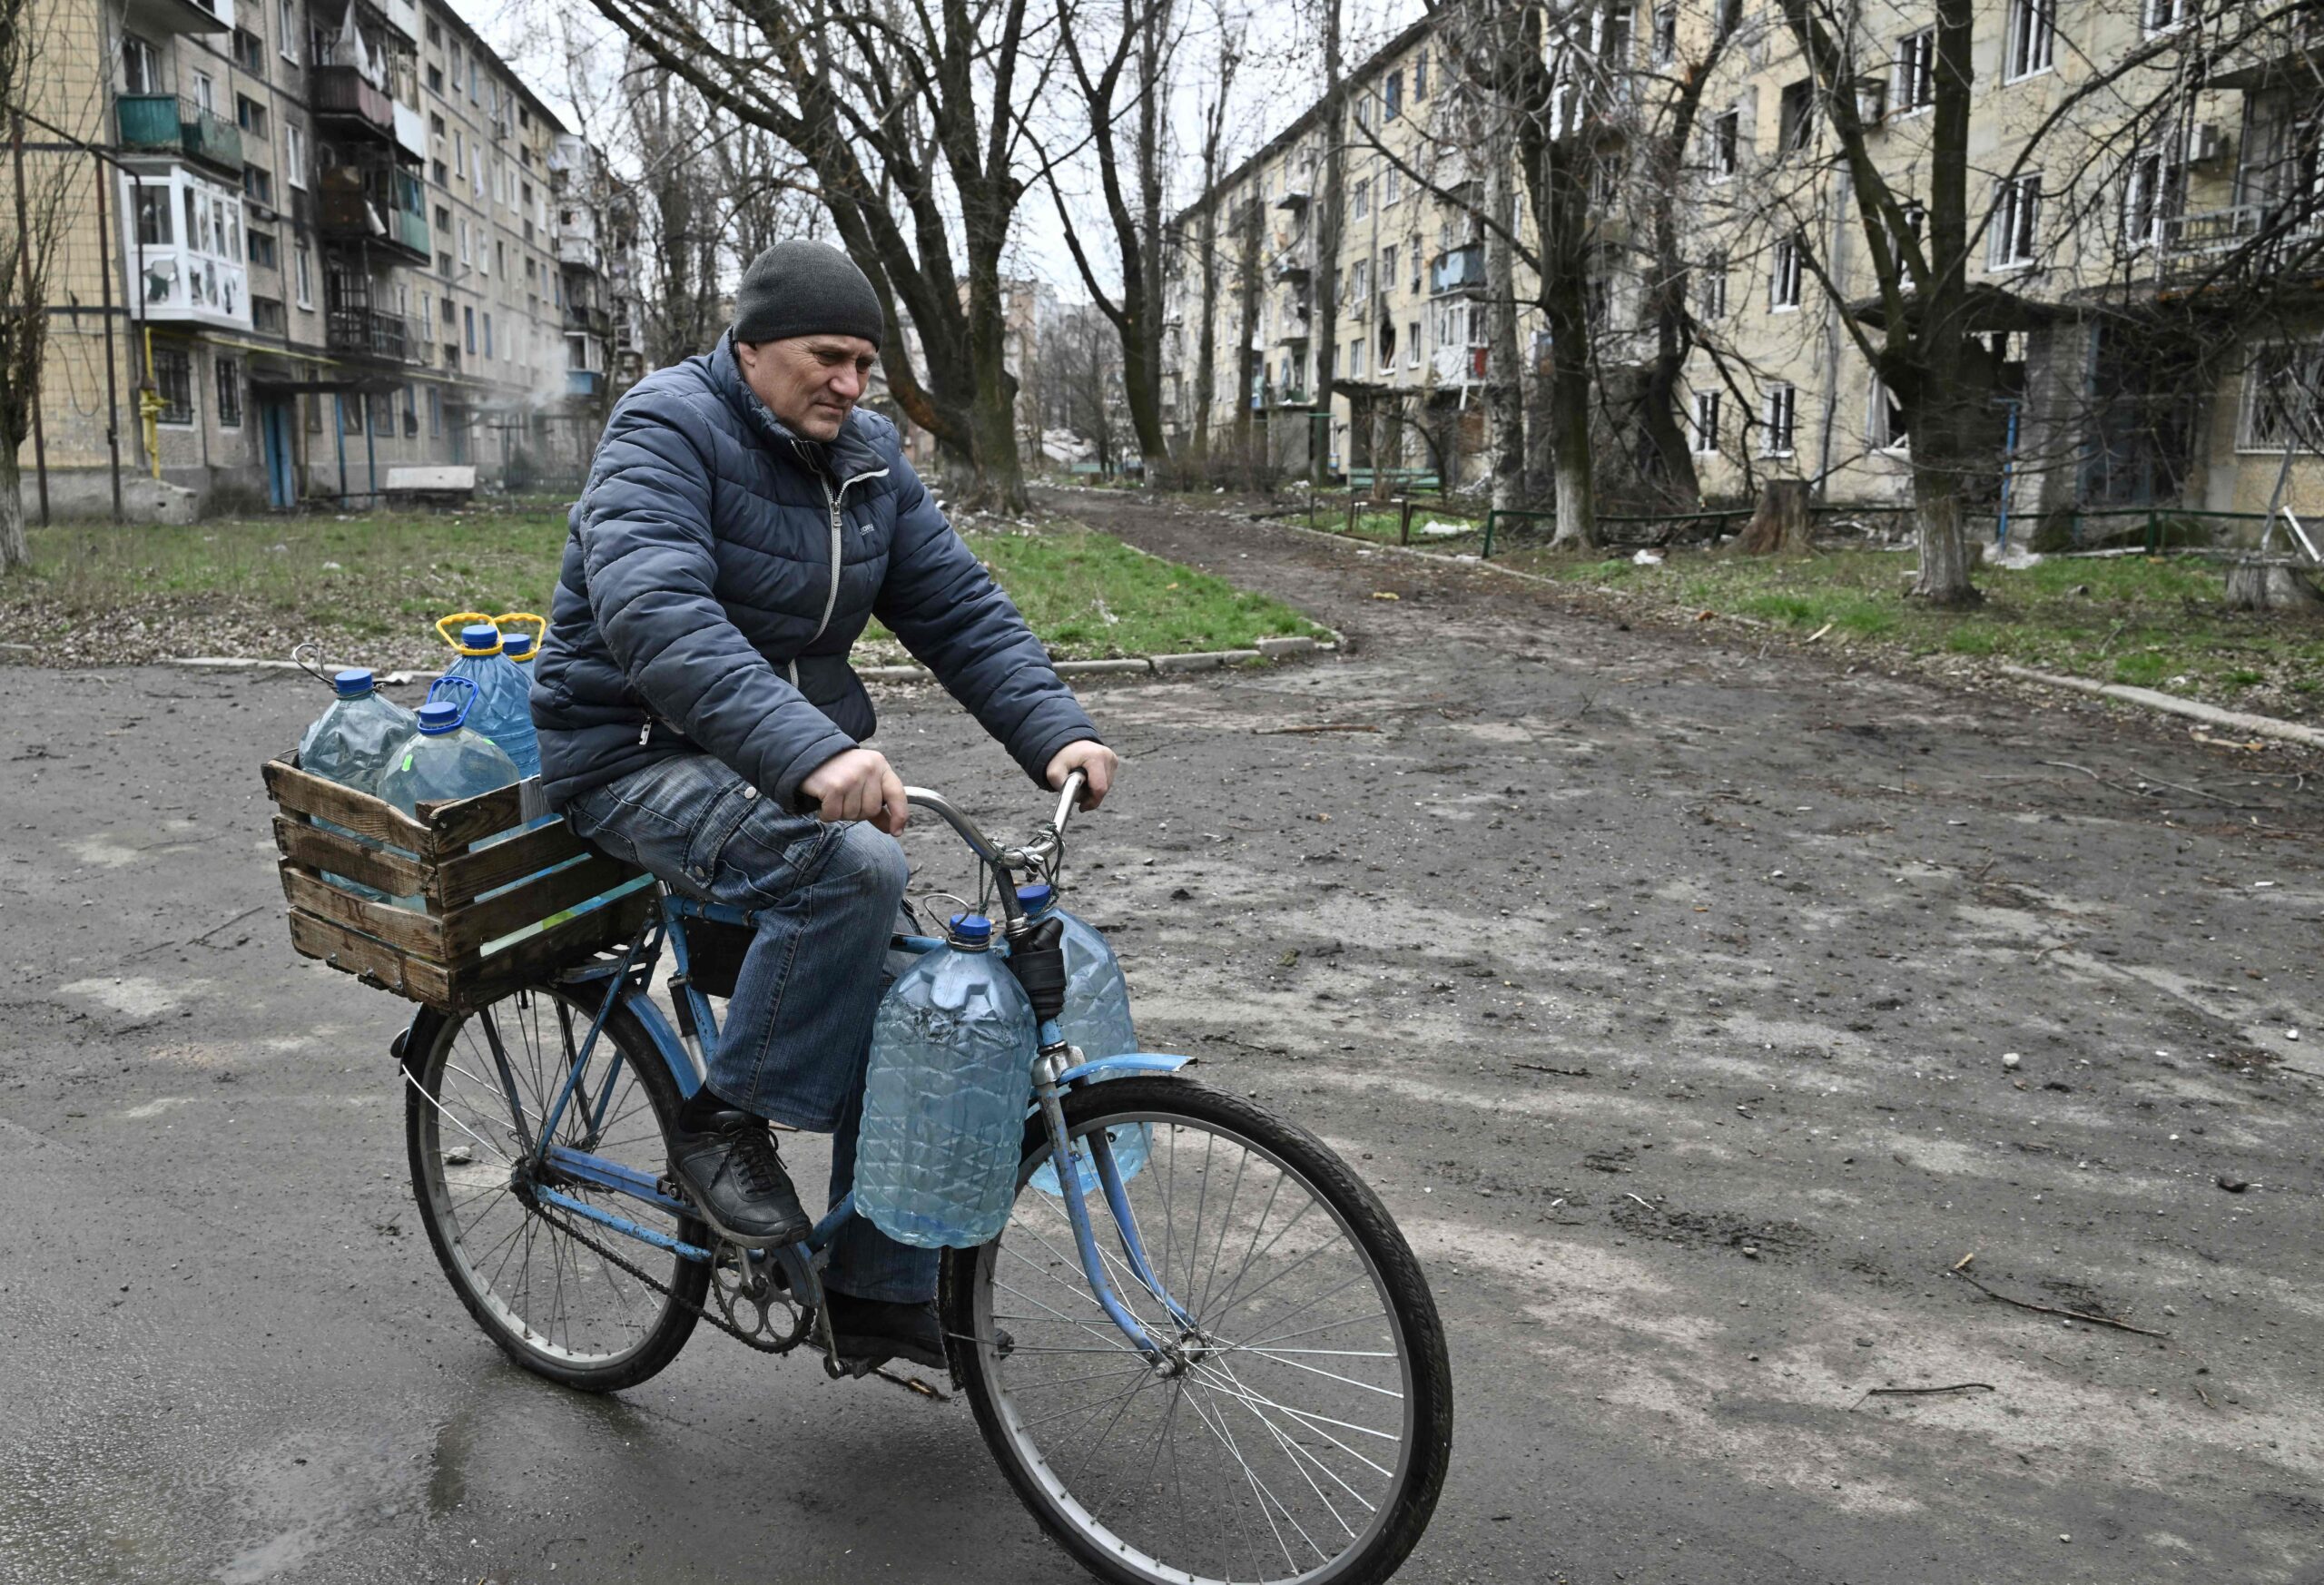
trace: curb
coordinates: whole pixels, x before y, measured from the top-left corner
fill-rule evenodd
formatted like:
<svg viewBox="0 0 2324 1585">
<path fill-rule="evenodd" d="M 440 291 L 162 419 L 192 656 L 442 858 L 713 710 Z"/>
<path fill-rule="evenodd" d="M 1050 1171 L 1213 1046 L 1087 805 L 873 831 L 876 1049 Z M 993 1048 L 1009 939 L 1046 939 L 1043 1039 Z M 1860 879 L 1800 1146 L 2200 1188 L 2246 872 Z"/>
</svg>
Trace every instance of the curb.
<svg viewBox="0 0 2324 1585">
<path fill-rule="evenodd" d="M 2150 689 L 2072 677 L 2004 664 L 1999 670 L 2013 678 L 2133 704 L 2153 711 L 2184 717 L 2231 731 L 2299 743 L 2308 747 L 2324 749 L 2324 731 L 2273 717 L 2229 710 Z"/>
<path fill-rule="evenodd" d="M 1147 675 L 1208 671 L 1337 651 L 1339 639 L 1319 640 L 1298 636 L 1259 638 L 1253 648 L 1091 660 L 1053 660 L 1053 668 L 1062 676 Z M 932 674 L 922 666 L 908 665 L 860 668 L 856 674 L 866 683 L 916 684 L 935 681 Z"/>
</svg>

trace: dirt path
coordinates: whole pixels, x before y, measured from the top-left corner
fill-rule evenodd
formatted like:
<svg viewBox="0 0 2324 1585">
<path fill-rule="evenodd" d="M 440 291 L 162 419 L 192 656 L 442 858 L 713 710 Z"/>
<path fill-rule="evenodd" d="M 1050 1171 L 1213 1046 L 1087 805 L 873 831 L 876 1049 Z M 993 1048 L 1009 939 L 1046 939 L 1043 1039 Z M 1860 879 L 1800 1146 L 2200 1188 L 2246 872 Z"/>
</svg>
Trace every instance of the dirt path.
<svg viewBox="0 0 2324 1585">
<path fill-rule="evenodd" d="M 1136 543 L 1288 596 L 1351 634 L 1351 654 L 1322 664 L 1095 688 L 1090 705 L 1132 764 L 1118 802 L 1076 831 L 1074 904 L 1116 933 L 1147 1039 L 1309 1122 L 1374 1180 L 1423 1256 L 1453 1335 L 1461 1428 L 1440 1521 L 1402 1578 L 1426 1582 L 2295 1581 L 2324 1548 L 2319 1222 L 2318 797 L 2291 756 L 2211 749 L 2168 725 L 1824 670 L 1571 613 L 1524 587 L 1220 517 L 1081 496 L 1071 509 Z M 254 767 L 312 713 L 308 686 L 281 678 L 0 669 L 8 817 L 0 828 L 0 924 L 14 977 L 1 1004 L 0 1363 L 0 1579 L 760 1580 L 777 1548 L 792 1579 L 1068 1580 L 986 1461 L 964 1412 L 756 1361 L 706 1335 L 662 1377 L 614 1401 L 579 1401 L 506 1367 L 452 1302 L 411 1219 L 389 1038 L 401 1006 L 289 953 Z M 939 691 L 883 690 L 881 748 L 998 825 L 1029 823 L 1030 790 Z M 2154 1338 L 2009 1306 L 1945 1274 L 1968 1252 L 1995 1293 L 2170 1334 Z M 916 830 L 923 884 L 959 886 L 952 848 Z M 1869 1397 L 1876 1388 L 1972 1383 L 1993 1390 Z"/>
</svg>

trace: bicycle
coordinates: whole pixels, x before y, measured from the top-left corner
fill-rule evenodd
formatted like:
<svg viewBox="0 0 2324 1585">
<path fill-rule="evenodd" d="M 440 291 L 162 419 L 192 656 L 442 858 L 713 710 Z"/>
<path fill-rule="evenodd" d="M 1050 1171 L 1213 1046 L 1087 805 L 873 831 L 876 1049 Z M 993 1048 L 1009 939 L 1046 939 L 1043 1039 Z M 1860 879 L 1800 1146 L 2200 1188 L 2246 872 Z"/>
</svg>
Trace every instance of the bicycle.
<svg viewBox="0 0 2324 1585">
<path fill-rule="evenodd" d="M 944 1252 L 940 1295 L 954 1385 L 967 1393 L 980 1433 L 1036 1521 L 1094 1575 L 1128 1585 L 1250 1580 L 1363 1585 L 1392 1575 L 1430 1521 L 1449 1458 L 1452 1400 L 1443 1331 L 1420 1266 L 1374 1193 L 1317 1138 L 1257 1104 L 1183 1076 L 1186 1057 L 1131 1053 L 1084 1060 L 1047 1021 L 1029 1058 L 1034 1085 L 1010 1221 L 990 1244 Z M 644 1382 L 675 1359 L 700 1320 L 769 1354 L 813 1345 L 832 1375 L 844 1373 L 821 1302 L 819 1257 L 853 1207 L 843 1198 L 800 1245 L 758 1253 L 723 1243 L 696 1217 L 667 1169 L 665 1135 L 718 1036 L 711 999 L 728 992 L 750 915 L 664 890 L 635 937 L 465 1015 L 422 1009 L 393 1045 L 407 1081 L 407 1139 L 419 1212 L 434 1252 L 472 1317 L 517 1364 L 575 1388 L 607 1392 Z M 1002 847 L 936 792 L 907 790 L 961 837 L 998 891 L 1008 935 L 1027 933 L 1013 886 L 1021 876 L 1059 882 L 1066 829 L 1081 791 L 1078 772 L 1031 842 Z M 1125 1172 L 1113 1143 L 1138 1125 L 1147 1153 Z M 673 1017 L 648 989 L 666 951 Z M 935 939 L 898 935 L 894 950 L 931 951 Z"/>
</svg>

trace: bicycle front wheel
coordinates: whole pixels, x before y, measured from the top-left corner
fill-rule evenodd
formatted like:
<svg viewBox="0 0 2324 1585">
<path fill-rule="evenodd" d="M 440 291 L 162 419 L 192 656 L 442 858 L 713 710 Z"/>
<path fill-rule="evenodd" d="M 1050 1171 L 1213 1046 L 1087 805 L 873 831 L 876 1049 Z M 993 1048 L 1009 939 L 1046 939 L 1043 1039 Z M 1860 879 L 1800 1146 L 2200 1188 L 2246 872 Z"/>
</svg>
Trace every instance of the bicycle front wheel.
<svg viewBox="0 0 2324 1585">
<path fill-rule="evenodd" d="M 471 1316 L 517 1363 L 571 1387 L 612 1391 L 648 1379 L 676 1355 L 692 1333 L 709 1283 L 708 1266 L 568 1213 L 542 1214 L 533 1191 L 547 1186 L 668 1237 L 704 1245 L 708 1231 L 697 1221 L 528 1163 L 527 1143 L 537 1137 L 588 1032 L 596 1007 L 564 991 L 542 988 L 518 991 L 465 1017 L 422 1019 L 406 1053 L 408 1149 L 419 1215 L 439 1262 Z M 645 1028 L 624 1008 L 608 1016 L 585 1077 L 560 1119 L 556 1143 L 658 1177 L 667 1167 L 667 1135 L 681 1103 L 676 1085 Z M 637 1269 L 626 1271 L 575 1237 L 568 1226 Z"/>
<path fill-rule="evenodd" d="M 1029 1128 L 1012 1217 L 995 1241 L 948 1258 L 945 1304 L 956 1367 L 988 1444 L 1041 1525 L 1098 1578 L 1128 1585 L 1298 1580 L 1306 1585 L 1366 1585 L 1386 1579 L 1411 1551 L 1433 1513 L 1448 1461 L 1453 1410 L 1442 1326 L 1419 1265 L 1374 1194 L 1323 1143 L 1255 1103 L 1177 1078 L 1132 1078 L 1079 1088 L 1065 1098 L 1068 1130 L 1078 1143 L 1097 1131 L 1145 1124 L 1146 1162 L 1125 1185 L 1122 1219 L 1094 1187 L 1084 1201 L 1116 1296 L 1175 1354 L 1158 1365 L 1141 1356 L 1103 1310 L 1083 1272 L 1063 1199 L 1031 1181 L 1053 1155 L 1038 1120 Z"/>
</svg>

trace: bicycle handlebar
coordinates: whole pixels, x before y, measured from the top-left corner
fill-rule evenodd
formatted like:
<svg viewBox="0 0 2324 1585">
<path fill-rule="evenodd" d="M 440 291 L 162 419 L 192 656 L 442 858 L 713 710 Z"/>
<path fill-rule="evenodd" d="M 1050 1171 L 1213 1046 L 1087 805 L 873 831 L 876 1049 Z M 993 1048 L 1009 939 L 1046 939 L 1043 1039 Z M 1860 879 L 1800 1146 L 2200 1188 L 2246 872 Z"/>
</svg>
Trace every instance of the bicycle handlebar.
<svg viewBox="0 0 2324 1585">
<path fill-rule="evenodd" d="M 1008 877 L 1016 871 L 1037 872 L 1055 858 L 1063 832 L 1087 787 L 1087 774 L 1077 768 L 1066 777 L 1053 817 L 1038 832 L 1031 842 L 1020 847 L 1002 847 L 993 842 L 969 817 L 942 794 L 931 789 L 906 786 L 906 803 L 927 809 L 949 824 L 982 861 L 998 872 L 1001 880 L 1000 895 L 1005 914 L 1012 918 L 1019 912 Z"/>
</svg>

